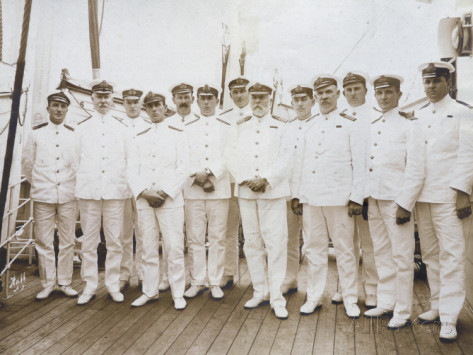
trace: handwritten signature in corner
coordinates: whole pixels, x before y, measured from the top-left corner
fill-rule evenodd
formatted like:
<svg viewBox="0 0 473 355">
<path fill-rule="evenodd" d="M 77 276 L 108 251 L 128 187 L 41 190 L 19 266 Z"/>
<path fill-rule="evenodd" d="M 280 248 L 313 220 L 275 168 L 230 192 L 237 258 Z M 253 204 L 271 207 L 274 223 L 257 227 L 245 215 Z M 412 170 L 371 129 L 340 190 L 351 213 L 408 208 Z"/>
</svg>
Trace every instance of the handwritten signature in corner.
<svg viewBox="0 0 473 355">
<path fill-rule="evenodd" d="M 12 291 L 14 293 L 24 290 L 26 283 L 26 274 L 27 273 L 23 272 L 17 277 L 15 274 L 10 277 L 10 285 L 9 287 Z"/>
</svg>

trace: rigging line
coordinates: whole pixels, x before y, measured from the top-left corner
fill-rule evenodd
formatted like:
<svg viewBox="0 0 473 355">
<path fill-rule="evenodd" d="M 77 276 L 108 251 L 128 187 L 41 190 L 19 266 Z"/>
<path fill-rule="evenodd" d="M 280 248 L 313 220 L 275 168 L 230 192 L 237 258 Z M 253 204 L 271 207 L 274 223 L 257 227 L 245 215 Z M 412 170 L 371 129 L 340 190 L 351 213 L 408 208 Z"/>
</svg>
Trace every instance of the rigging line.
<svg viewBox="0 0 473 355">
<path fill-rule="evenodd" d="M 105 4 L 105 0 L 102 0 L 102 4 L 101 19 L 99 29 L 99 35 L 100 37 L 103 22 L 104 16 L 104 10 Z"/>
<path fill-rule="evenodd" d="M 344 62 L 345 62 L 355 49 L 365 36 L 368 32 L 370 29 L 370 27 L 367 28 L 369 29 L 367 29 L 356 43 L 349 52 L 340 63 L 337 67 L 333 73 L 334 75 L 338 71 Z"/>
</svg>

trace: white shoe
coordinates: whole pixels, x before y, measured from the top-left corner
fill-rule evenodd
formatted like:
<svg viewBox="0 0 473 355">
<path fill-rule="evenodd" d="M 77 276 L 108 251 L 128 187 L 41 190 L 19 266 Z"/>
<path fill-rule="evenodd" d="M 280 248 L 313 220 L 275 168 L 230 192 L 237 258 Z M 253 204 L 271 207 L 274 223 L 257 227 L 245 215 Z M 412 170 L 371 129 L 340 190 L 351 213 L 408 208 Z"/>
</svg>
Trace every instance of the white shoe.
<svg viewBox="0 0 473 355">
<path fill-rule="evenodd" d="M 341 293 L 340 292 L 336 292 L 333 296 L 331 300 L 332 304 L 342 304 L 343 302 L 343 298 Z"/>
<path fill-rule="evenodd" d="M 374 294 L 366 294 L 365 297 L 365 306 L 370 309 L 371 308 L 375 308 L 377 305 L 377 296 Z"/>
<path fill-rule="evenodd" d="M 304 315 L 308 315 L 314 313 L 315 311 L 316 310 L 322 306 L 322 304 L 319 300 L 318 302 L 312 301 L 307 300 L 304 304 L 300 309 L 300 314 Z"/>
<path fill-rule="evenodd" d="M 437 309 L 432 309 L 428 311 L 423 313 L 418 316 L 418 322 L 421 324 L 425 324 L 432 323 L 438 321 L 439 321 L 439 310 Z"/>
<path fill-rule="evenodd" d="M 215 285 L 210 287 L 210 291 L 211 297 L 215 299 L 216 300 L 221 300 L 224 296 L 224 294 L 220 287 Z"/>
<path fill-rule="evenodd" d="M 192 285 L 185 291 L 184 296 L 187 298 L 193 298 L 204 292 L 206 289 L 204 285 Z"/>
<path fill-rule="evenodd" d="M 54 291 L 55 287 L 53 284 L 52 286 L 48 286 L 42 289 L 36 296 L 36 300 L 43 300 L 48 298 L 53 291 Z"/>
<path fill-rule="evenodd" d="M 84 305 L 92 301 L 96 296 L 95 294 L 88 294 L 84 293 L 80 295 L 77 302 L 78 305 Z"/>
<path fill-rule="evenodd" d="M 369 318 L 373 318 L 388 317 L 392 316 L 392 310 L 385 309 L 383 308 L 378 307 L 368 310 L 364 313 L 364 317 Z"/>
<path fill-rule="evenodd" d="M 149 297 L 144 294 L 141 295 L 141 296 L 131 303 L 131 306 L 134 307 L 138 307 L 143 306 L 148 303 L 150 302 L 154 302 L 159 300 L 159 295 L 153 296 L 154 297 Z"/>
<path fill-rule="evenodd" d="M 124 297 L 122 293 L 120 292 L 109 292 L 109 295 L 111 299 L 115 302 L 120 303 L 124 301 Z"/>
<path fill-rule="evenodd" d="M 297 284 L 283 284 L 281 287 L 281 292 L 284 296 L 285 295 L 291 294 L 297 292 L 298 289 Z"/>
<path fill-rule="evenodd" d="M 265 304 L 267 304 L 269 301 L 266 299 L 259 298 L 253 297 L 245 303 L 244 308 L 247 309 L 253 309 Z"/>
<path fill-rule="evenodd" d="M 356 303 L 353 303 L 349 304 L 345 304 L 345 308 L 347 316 L 350 318 L 354 319 L 359 318 L 360 314 L 360 310 Z"/>
<path fill-rule="evenodd" d="M 158 288 L 160 292 L 164 292 L 169 290 L 170 289 L 170 285 L 168 280 L 162 280 L 161 283 L 160 283 Z"/>
<path fill-rule="evenodd" d="M 174 299 L 174 308 L 177 310 L 182 310 L 186 308 L 186 302 L 184 298 L 183 297 L 179 297 Z"/>
<path fill-rule="evenodd" d="M 130 285 L 129 281 L 127 280 L 120 280 L 119 284 L 119 288 L 120 292 L 121 292 L 127 289 Z"/>
<path fill-rule="evenodd" d="M 223 276 L 220 282 L 220 287 L 223 288 L 228 288 L 232 286 L 234 282 L 233 277 L 234 276 Z"/>
<path fill-rule="evenodd" d="M 387 326 L 388 329 L 393 330 L 397 330 L 407 326 L 409 326 L 412 324 L 410 319 L 405 319 L 393 317 L 389 322 Z"/>
<path fill-rule="evenodd" d="M 446 322 L 442 322 L 439 336 L 439 340 L 442 342 L 446 343 L 455 341 L 457 338 L 457 334 L 456 325 L 452 323 Z"/>
<path fill-rule="evenodd" d="M 280 305 L 277 305 L 273 306 L 273 311 L 275 315 L 278 319 L 287 319 L 288 317 L 288 312 L 285 306 Z"/>
<path fill-rule="evenodd" d="M 78 292 L 75 290 L 69 285 L 61 285 L 63 286 L 58 286 L 57 291 L 61 292 L 67 296 L 68 297 L 76 297 L 78 296 Z"/>
</svg>

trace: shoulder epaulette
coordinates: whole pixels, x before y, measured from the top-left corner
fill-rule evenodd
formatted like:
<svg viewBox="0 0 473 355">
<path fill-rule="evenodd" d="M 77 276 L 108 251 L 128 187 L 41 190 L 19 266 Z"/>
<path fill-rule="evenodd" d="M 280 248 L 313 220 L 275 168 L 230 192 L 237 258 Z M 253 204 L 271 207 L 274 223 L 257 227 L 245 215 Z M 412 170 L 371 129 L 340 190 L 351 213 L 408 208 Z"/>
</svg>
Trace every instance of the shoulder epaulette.
<svg viewBox="0 0 473 355">
<path fill-rule="evenodd" d="M 91 116 L 87 118 L 78 123 L 78 125 L 79 125 L 89 120 L 92 116 Z"/>
<path fill-rule="evenodd" d="M 153 122 L 149 119 L 145 118 L 143 118 L 144 121 L 150 124 Z"/>
<path fill-rule="evenodd" d="M 168 128 L 181 132 L 183 131 L 183 130 L 174 126 L 170 125 L 168 125 Z"/>
<path fill-rule="evenodd" d="M 376 111 L 379 112 L 383 112 L 377 108 L 373 106 L 372 108 Z"/>
<path fill-rule="evenodd" d="M 33 127 L 33 131 L 34 130 L 44 127 L 48 125 L 48 122 L 44 122 L 44 123 L 39 124 Z"/>
<path fill-rule="evenodd" d="M 399 111 L 399 114 L 403 117 L 410 120 L 417 120 L 417 117 L 414 116 L 414 111 L 407 112 L 401 111 Z"/>
<path fill-rule="evenodd" d="M 288 121 L 287 122 L 287 123 L 291 123 L 297 120 L 297 116 L 292 119 Z"/>
<path fill-rule="evenodd" d="M 199 115 L 195 113 L 194 112 L 194 116 L 199 119 L 200 117 L 200 115 Z"/>
<path fill-rule="evenodd" d="M 217 120 L 227 125 L 231 125 L 231 124 L 224 120 L 220 118 L 216 118 Z"/>
<path fill-rule="evenodd" d="M 112 116 L 112 117 L 125 126 L 128 127 L 128 125 L 123 122 L 123 120 L 115 116 Z"/>
<path fill-rule="evenodd" d="M 370 123 L 372 124 L 376 122 L 382 118 L 384 116 L 382 115 L 375 120 Z"/>
<path fill-rule="evenodd" d="M 318 114 L 315 114 L 306 120 L 305 122 L 309 122 L 310 121 L 314 118 L 320 115 L 320 113 L 316 113 Z"/>
<path fill-rule="evenodd" d="M 136 135 L 137 136 L 144 134 L 151 130 L 151 127 L 148 128 L 141 132 Z"/>
<path fill-rule="evenodd" d="M 427 103 L 418 109 L 421 110 L 429 106 L 430 104 L 430 102 Z"/>
<path fill-rule="evenodd" d="M 199 116 L 195 114 L 195 115 L 197 118 L 193 120 L 186 123 L 185 122 L 185 126 L 187 126 L 193 123 L 198 121 L 200 118 L 200 116 Z"/>
<path fill-rule="evenodd" d="M 248 116 L 243 118 L 237 121 L 237 125 L 239 125 L 250 120 L 253 117 L 250 115 Z"/>
<path fill-rule="evenodd" d="M 339 115 L 344 118 L 348 119 L 352 121 L 356 121 L 357 119 L 356 117 L 349 115 L 344 112 L 345 110 L 341 112 L 340 111 Z"/>
<path fill-rule="evenodd" d="M 66 124 L 64 124 L 64 127 L 72 131 L 75 131 L 73 130 L 75 129 L 70 126 Z"/>
<path fill-rule="evenodd" d="M 283 120 L 281 117 L 272 115 L 272 118 L 281 122 L 285 123 L 288 121 Z"/>
<path fill-rule="evenodd" d="M 220 113 L 220 115 L 223 115 L 227 113 L 232 111 L 233 109 L 234 108 L 229 108 L 231 109 L 228 109 Z"/>
<path fill-rule="evenodd" d="M 465 106 L 470 109 L 473 109 L 473 105 L 471 105 L 465 102 L 458 100 L 456 100 L 456 102 L 464 106 Z"/>
</svg>

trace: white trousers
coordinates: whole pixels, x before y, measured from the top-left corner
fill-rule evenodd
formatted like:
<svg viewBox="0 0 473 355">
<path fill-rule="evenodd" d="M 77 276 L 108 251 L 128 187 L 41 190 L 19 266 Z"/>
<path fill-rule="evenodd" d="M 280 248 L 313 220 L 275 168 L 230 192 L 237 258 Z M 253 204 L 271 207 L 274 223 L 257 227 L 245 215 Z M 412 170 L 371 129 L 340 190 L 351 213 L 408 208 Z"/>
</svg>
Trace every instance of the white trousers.
<svg viewBox="0 0 473 355">
<path fill-rule="evenodd" d="M 377 293 L 378 276 L 376 267 L 374 251 L 372 237 L 370 233 L 369 224 L 367 220 L 366 222 L 360 214 L 355 217 L 355 249 L 357 257 L 357 266 L 359 266 L 359 251 L 360 245 L 362 252 L 362 270 L 361 277 L 362 285 L 365 295 L 376 295 Z"/>
<path fill-rule="evenodd" d="M 100 228 L 103 223 L 107 252 L 105 264 L 105 284 L 109 292 L 119 292 L 119 287 L 120 265 L 121 261 L 122 249 L 120 242 L 120 236 L 123 225 L 123 219 L 124 199 L 102 200 L 79 199 L 80 218 L 81 226 L 83 233 L 83 239 L 81 253 L 82 262 L 81 273 L 82 279 L 87 283 L 83 293 L 90 294 L 95 294 L 98 286 L 97 248 L 100 241 Z"/>
<path fill-rule="evenodd" d="M 136 274 L 139 280 L 143 279 L 142 263 L 143 243 L 140 229 L 139 229 L 137 220 L 138 218 L 136 207 L 136 203 L 134 198 L 125 199 L 123 223 L 123 229 L 120 237 L 120 241 L 123 249 L 121 265 L 120 266 L 120 280 L 128 281 L 132 275 L 133 267 L 133 235 L 135 235 L 136 242 L 135 265 Z"/>
<path fill-rule="evenodd" d="M 199 200 L 185 199 L 185 211 L 186 233 L 188 245 L 188 255 L 191 284 L 199 286 L 205 284 L 207 274 L 210 286 L 219 286 L 224 272 L 225 246 L 225 239 L 227 228 L 227 223 L 229 204 L 229 199 L 215 199 Z M 208 224 L 208 238 L 209 246 L 207 263 L 205 244 L 206 238 L 207 222 Z"/>
<path fill-rule="evenodd" d="M 287 250 L 287 266 L 285 278 L 282 285 L 287 285 L 290 287 L 297 287 L 297 279 L 299 268 L 300 251 L 299 250 L 299 240 L 302 227 L 302 217 L 294 214 L 291 208 L 291 200 L 287 204 L 288 237 Z"/>
<path fill-rule="evenodd" d="M 178 298 L 183 297 L 185 286 L 184 242 L 183 226 L 184 222 L 184 210 L 182 207 L 174 208 L 156 208 L 146 207 L 138 209 L 138 220 L 139 228 L 142 232 L 143 240 L 143 293 L 149 297 L 156 296 L 159 292 L 159 230 L 161 230 L 163 242 L 162 249 L 166 251 L 167 258 L 168 276 L 173 298 Z"/>
<path fill-rule="evenodd" d="M 429 203 L 417 202 L 416 211 L 419 235 L 421 246 L 422 259 L 427 268 L 427 273 L 431 296 L 431 308 L 439 310 L 441 322 L 448 322 L 456 324 L 460 312 L 466 296 L 465 285 L 465 243 L 463 232 L 462 221 L 456 216 L 456 203 Z"/>
<path fill-rule="evenodd" d="M 34 201 L 34 226 L 35 244 L 38 255 L 38 260 L 41 283 L 43 288 L 55 285 L 57 280 L 58 285 L 70 285 L 72 281 L 75 238 L 76 207 L 77 203 L 75 200 L 70 202 L 62 204 L 53 204 Z M 57 222 L 59 245 L 58 261 L 56 270 L 56 261 L 53 243 L 54 241 L 54 227 Z"/>
<path fill-rule="evenodd" d="M 234 190 L 234 182 L 231 185 L 232 196 L 229 201 L 229 209 L 227 221 L 227 230 L 225 240 L 225 251 L 224 272 L 224 276 L 233 276 L 238 275 L 239 249 L 238 248 L 238 236 L 240 221 L 240 211 L 238 201 L 238 197 L 233 196 Z"/>
<path fill-rule="evenodd" d="M 334 248 L 336 256 L 338 273 L 342 290 L 343 300 L 345 304 L 357 303 L 358 299 L 358 280 L 357 269 L 353 238 L 354 232 L 354 222 L 352 218 L 348 216 L 348 206 L 330 206 L 326 207 L 312 206 L 304 203 L 303 210 L 303 221 L 305 254 L 308 260 L 307 291 L 307 299 L 316 302 L 322 298 L 325 289 L 328 267 L 328 244 L 330 235 Z"/>
<path fill-rule="evenodd" d="M 281 292 L 281 286 L 286 273 L 287 253 L 287 211 L 286 198 L 272 199 L 241 199 L 240 197 L 239 202 L 245 239 L 244 250 L 254 290 L 254 297 L 261 298 L 266 298 L 269 291 L 270 301 L 271 305 L 286 305 L 286 301 Z"/>
<path fill-rule="evenodd" d="M 370 197 L 369 201 L 368 218 L 370 230 L 373 237 L 374 254 L 379 278 L 377 292 L 377 307 L 394 310 L 394 317 L 405 319 L 410 319 L 412 308 L 413 286 L 414 252 L 415 245 L 413 216 L 411 216 L 411 221 L 401 225 L 396 225 L 396 214 L 398 206 L 393 200 L 377 200 Z"/>
</svg>

